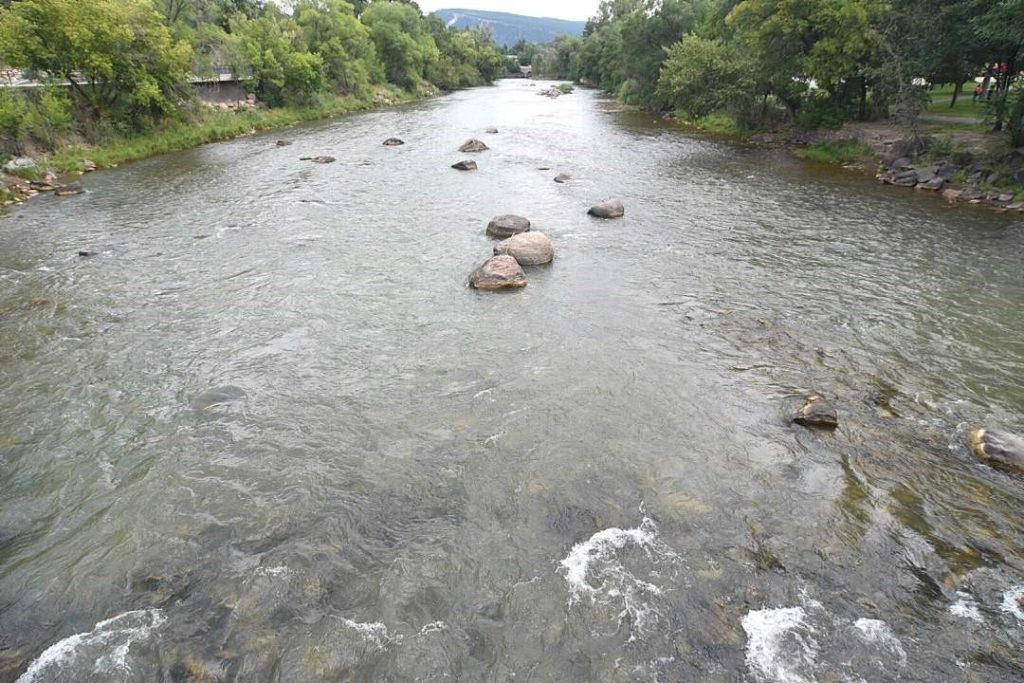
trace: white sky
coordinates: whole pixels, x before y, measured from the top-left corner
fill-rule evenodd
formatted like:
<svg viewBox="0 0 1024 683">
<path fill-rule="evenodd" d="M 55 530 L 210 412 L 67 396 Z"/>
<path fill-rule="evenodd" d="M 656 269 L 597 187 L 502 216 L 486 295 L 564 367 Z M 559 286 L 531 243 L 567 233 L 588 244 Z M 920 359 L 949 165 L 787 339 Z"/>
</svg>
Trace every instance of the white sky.
<svg viewBox="0 0 1024 683">
<path fill-rule="evenodd" d="M 527 16 L 548 17 L 575 20 L 586 20 L 596 13 L 600 0 L 416 0 L 425 14 L 438 9 L 457 8 L 508 12 Z"/>
</svg>

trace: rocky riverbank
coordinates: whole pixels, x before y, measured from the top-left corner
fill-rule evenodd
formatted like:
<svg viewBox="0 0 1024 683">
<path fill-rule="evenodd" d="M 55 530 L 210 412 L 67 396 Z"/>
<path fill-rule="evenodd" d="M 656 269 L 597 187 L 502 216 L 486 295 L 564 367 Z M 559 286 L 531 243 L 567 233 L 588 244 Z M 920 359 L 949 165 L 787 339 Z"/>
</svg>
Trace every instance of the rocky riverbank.
<svg viewBox="0 0 1024 683">
<path fill-rule="evenodd" d="M 833 152 L 845 149 L 850 151 L 836 153 L 834 160 L 850 170 L 872 174 L 880 183 L 924 192 L 930 192 L 952 204 L 982 205 L 1002 213 L 1015 212 L 1024 213 L 1024 150 L 1000 149 L 996 138 L 989 134 L 968 132 L 940 135 L 938 130 L 908 137 L 893 125 L 882 123 L 850 124 L 837 131 L 792 134 L 782 141 L 799 156 L 815 158 L 809 151 Z"/>
</svg>

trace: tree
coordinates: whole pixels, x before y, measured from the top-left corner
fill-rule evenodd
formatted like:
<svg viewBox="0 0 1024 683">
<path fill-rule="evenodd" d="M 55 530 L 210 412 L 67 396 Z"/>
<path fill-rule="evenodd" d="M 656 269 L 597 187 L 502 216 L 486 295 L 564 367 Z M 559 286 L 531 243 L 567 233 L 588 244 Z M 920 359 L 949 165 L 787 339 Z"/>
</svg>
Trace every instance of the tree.
<svg viewBox="0 0 1024 683">
<path fill-rule="evenodd" d="M 299 0 L 294 9 L 293 15 L 297 24 L 302 30 L 307 49 L 323 60 L 327 77 L 340 93 L 357 93 L 366 90 L 370 85 L 384 81 L 384 71 L 368 29 L 356 17 L 353 5 L 345 0 Z"/>
<path fill-rule="evenodd" d="M 423 79 L 425 69 L 439 58 L 439 51 L 418 9 L 413 5 L 390 1 L 378 1 L 370 4 L 362 13 L 362 21 L 368 27 L 379 56 L 383 62 L 388 80 L 407 89 L 416 88 Z"/>
<path fill-rule="evenodd" d="M 305 46 L 301 29 L 292 18 L 285 15 L 276 9 L 269 10 L 263 15 L 253 20 L 236 14 L 231 23 L 231 32 L 237 36 L 247 65 L 252 71 L 256 93 L 261 100 L 273 106 L 310 104 L 316 95 L 326 89 L 327 80 L 325 64 L 321 56 L 309 52 Z"/>
<path fill-rule="evenodd" d="M 191 50 L 186 42 L 173 40 L 161 16 L 149 0 L 93 0 L 87 3 L 76 0 L 21 0 L 0 11 L 0 51 L 9 65 L 48 75 L 55 80 L 68 82 L 76 96 L 96 117 L 105 116 L 137 126 L 174 110 L 181 85 L 188 82 Z"/>
</svg>

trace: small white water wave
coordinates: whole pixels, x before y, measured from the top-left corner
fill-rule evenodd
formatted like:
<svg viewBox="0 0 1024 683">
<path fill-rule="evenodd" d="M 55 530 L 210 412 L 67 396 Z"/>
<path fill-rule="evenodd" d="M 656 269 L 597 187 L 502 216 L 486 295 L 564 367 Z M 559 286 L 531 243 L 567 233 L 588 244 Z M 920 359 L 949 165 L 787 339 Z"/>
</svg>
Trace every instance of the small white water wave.
<svg viewBox="0 0 1024 683">
<path fill-rule="evenodd" d="M 153 632 L 166 622 L 166 617 L 160 609 L 152 609 L 127 612 L 96 624 L 90 632 L 76 634 L 63 639 L 48 648 L 35 659 L 16 683 L 42 683 L 59 677 L 63 680 L 79 680 L 88 675 L 101 675 L 108 681 L 126 680 L 131 673 L 129 654 L 132 644 L 149 639 Z M 80 670 L 84 675 L 75 675 Z"/>
</svg>

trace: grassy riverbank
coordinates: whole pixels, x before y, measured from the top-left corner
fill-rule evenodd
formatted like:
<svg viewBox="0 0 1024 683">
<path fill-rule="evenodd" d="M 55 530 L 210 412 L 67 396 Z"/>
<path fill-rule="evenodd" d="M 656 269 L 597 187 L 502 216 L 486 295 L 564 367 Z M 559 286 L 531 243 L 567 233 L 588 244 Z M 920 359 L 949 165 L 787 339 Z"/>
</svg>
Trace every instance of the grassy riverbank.
<svg viewBox="0 0 1024 683">
<path fill-rule="evenodd" d="M 349 113 L 405 103 L 440 94 L 436 89 L 424 89 L 413 93 L 391 86 L 377 88 L 370 96 L 358 97 L 349 96 L 324 98 L 316 106 L 302 107 L 260 108 L 234 112 L 205 107 L 201 105 L 180 120 L 168 122 L 157 129 L 136 135 L 110 138 L 96 145 L 72 142 L 37 160 L 40 168 L 66 173 L 82 170 L 82 162 L 86 159 L 95 162 L 98 168 L 105 168 L 162 154 L 192 148 L 203 144 L 231 139 L 261 131 L 269 130 L 307 121 L 324 119 Z"/>
</svg>

